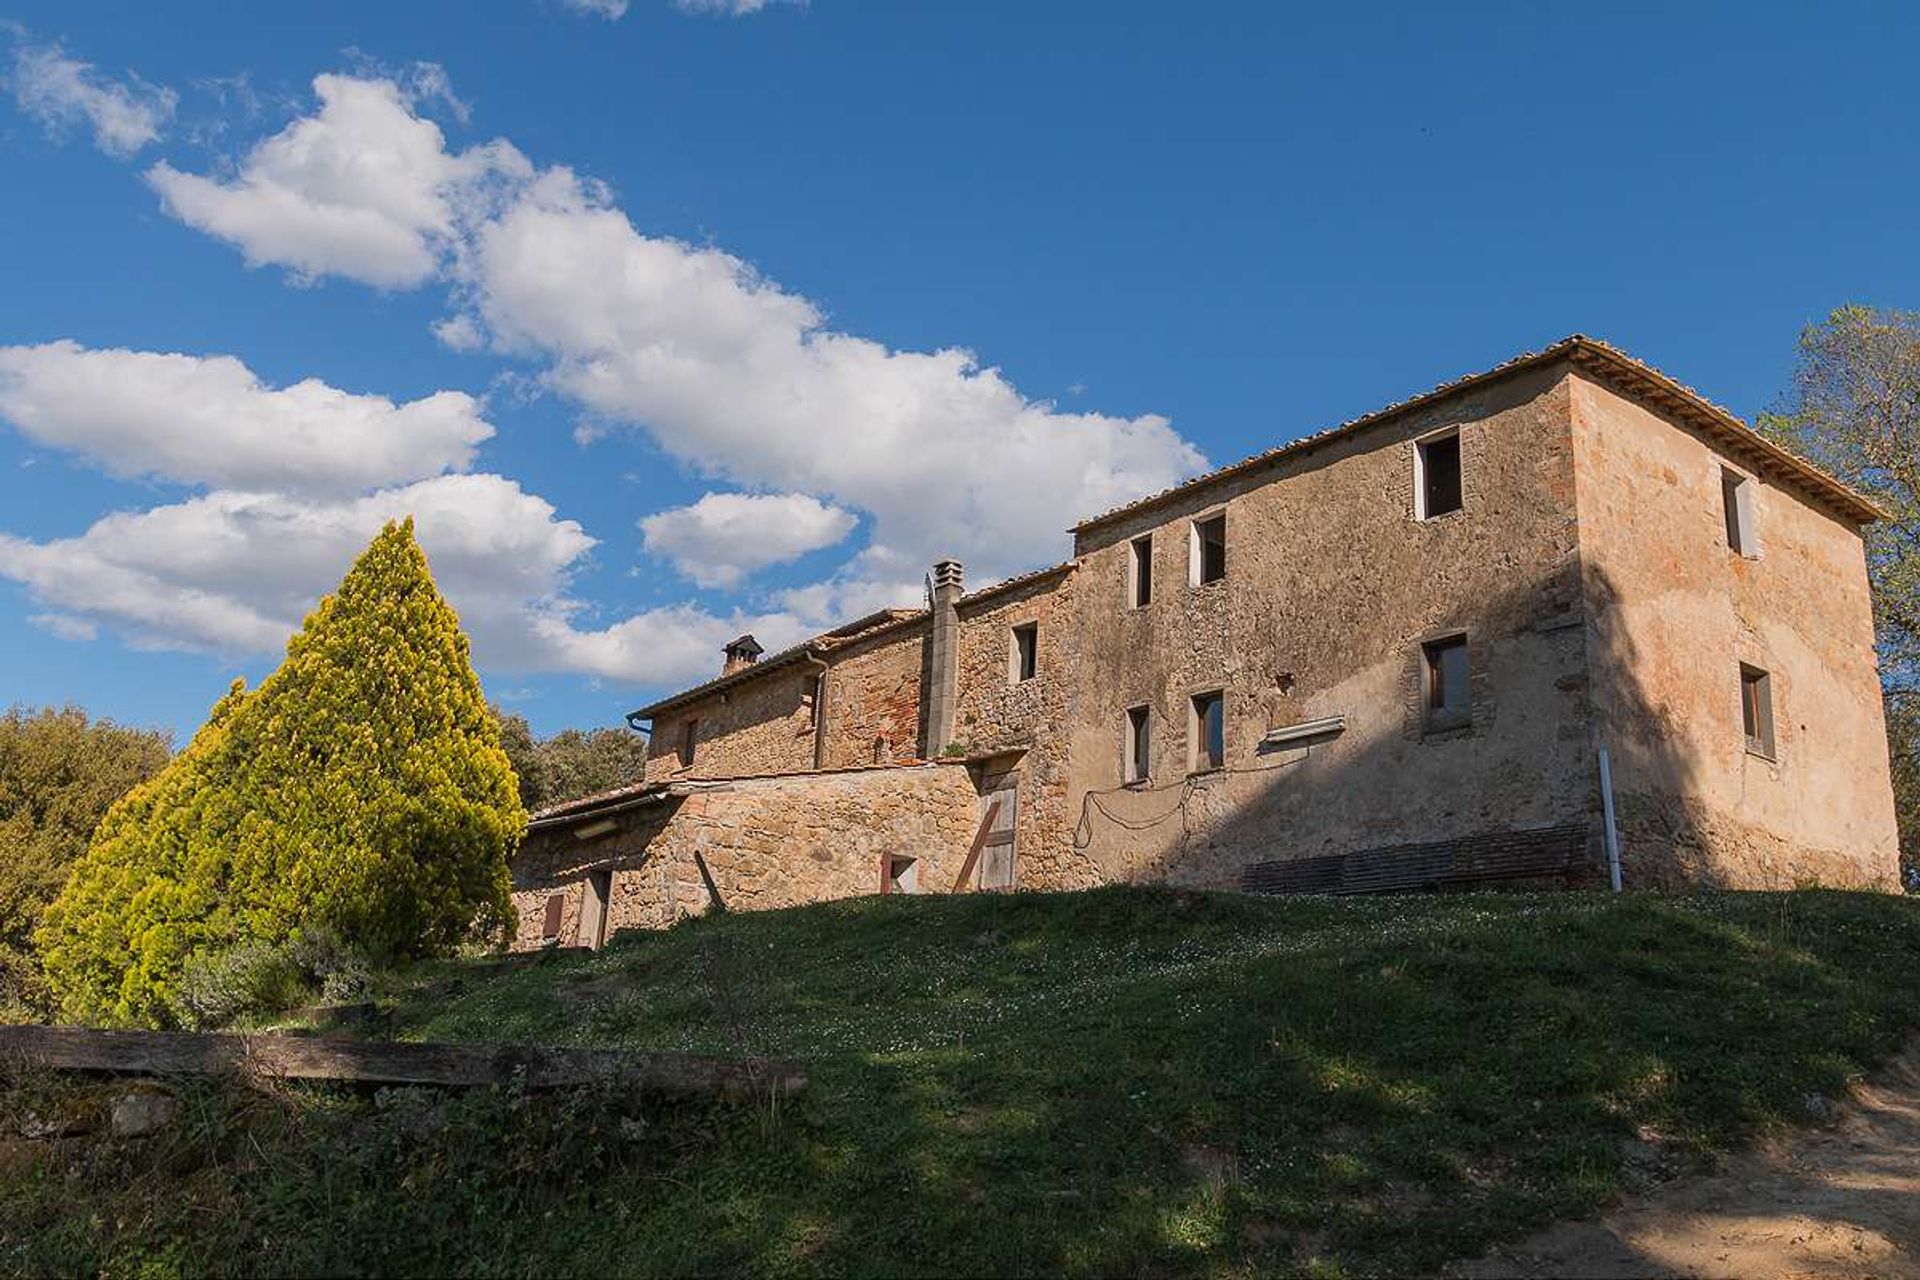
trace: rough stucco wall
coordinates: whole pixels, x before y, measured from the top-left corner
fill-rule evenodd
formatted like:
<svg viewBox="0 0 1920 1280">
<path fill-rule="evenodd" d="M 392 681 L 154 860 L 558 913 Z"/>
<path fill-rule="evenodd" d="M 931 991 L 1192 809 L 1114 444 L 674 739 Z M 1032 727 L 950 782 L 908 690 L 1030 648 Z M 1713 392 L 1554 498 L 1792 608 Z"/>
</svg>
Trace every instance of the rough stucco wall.
<svg viewBox="0 0 1920 1280">
<path fill-rule="evenodd" d="M 1750 560 L 1726 546 L 1721 463 L 1751 475 L 1692 431 L 1583 377 L 1573 383 L 1574 432 L 1588 612 L 1601 730 L 1612 754 L 1627 883 L 1711 882 L 1740 887 L 1789 887 L 1807 881 L 1892 887 L 1897 878 L 1897 840 L 1862 543 L 1852 528 L 1760 477 L 1754 509 L 1761 554 Z M 1778 759 L 1769 761 L 1745 750 L 1737 669 L 1741 661 L 1771 672 Z"/>
<path fill-rule="evenodd" d="M 1567 382 L 1559 367 L 1465 393 L 1084 536 L 1076 587 L 1081 653 L 1073 689 L 1067 825 L 1082 825 L 1062 859 L 1062 884 L 1148 878 L 1232 888 L 1250 863 L 1590 820 L 1594 800 L 1581 632 L 1577 624 L 1578 570 Z M 1470 729 L 1426 735 L 1420 707 L 1420 639 L 1460 627 L 1469 632 L 1474 712 Z M 1412 519 L 1414 437 L 1458 424 L 1464 456 L 1465 510 L 1427 522 Z M 1216 688 L 1226 692 L 1226 771 L 1189 778 L 1190 697 Z M 1227 514 L 1227 578 L 1211 585 L 1188 586 L 1189 522 L 1224 506 Z M 1151 707 L 1151 775 L 1148 789 L 1121 788 L 1125 708 Z M 1346 717 L 1345 733 L 1308 747 L 1261 754 L 1258 740 L 1270 729 L 1338 714 Z M 1127 607 L 1127 541 L 1152 532 L 1154 598 L 1143 610 Z"/>
<path fill-rule="evenodd" d="M 882 855 L 917 857 L 923 892 L 950 890 L 964 861 L 977 820 L 978 796 L 966 768 L 951 763 L 745 780 L 619 815 L 620 830 L 595 840 L 579 841 L 566 831 L 542 831 L 531 836 L 513 863 L 513 898 L 521 916 L 515 950 L 539 947 L 546 899 L 555 892 L 567 896 L 561 945 L 576 943 L 583 883 L 589 868 L 610 867 L 613 872 L 608 929 L 661 927 L 708 908 L 710 900 L 692 854 L 701 852 L 729 910 L 767 909 L 878 892 Z"/>
<path fill-rule="evenodd" d="M 928 628 L 923 620 L 918 626 L 894 628 L 869 640 L 858 641 L 832 654 L 822 761 L 825 768 L 849 768 L 919 758 L 921 752 L 921 688 Z"/>
<path fill-rule="evenodd" d="M 1015 883 L 1028 888 L 1052 888 L 1075 882 L 1063 862 L 1068 832 L 1067 731 L 1072 674 L 1078 651 L 1077 617 L 1073 597 L 1074 572 L 1070 569 L 1027 584 L 962 602 L 959 609 L 958 684 L 955 737 L 971 755 L 1019 750 L 1010 772 L 1018 787 Z M 1014 680 L 1012 627 L 1037 623 L 1035 677 L 1025 681 Z"/>
<path fill-rule="evenodd" d="M 812 768 L 814 732 L 812 698 L 816 668 L 802 663 L 773 671 L 703 699 L 656 721 L 650 743 L 645 779 L 650 782 L 716 778 Z M 700 719 L 693 767 L 683 769 L 679 754 L 682 726 L 689 715 Z"/>
</svg>

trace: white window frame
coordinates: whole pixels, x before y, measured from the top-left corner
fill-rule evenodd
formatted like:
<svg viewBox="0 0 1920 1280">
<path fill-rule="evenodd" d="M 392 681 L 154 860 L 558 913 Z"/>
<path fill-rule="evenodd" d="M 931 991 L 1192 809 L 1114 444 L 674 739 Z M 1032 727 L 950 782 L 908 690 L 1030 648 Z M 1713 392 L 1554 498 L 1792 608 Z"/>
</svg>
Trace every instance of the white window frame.
<svg viewBox="0 0 1920 1280">
<path fill-rule="evenodd" d="M 1139 609 L 1147 607 L 1151 602 L 1153 581 L 1152 534 L 1148 533 L 1130 540 L 1128 544 L 1126 589 L 1129 609 Z M 1144 594 L 1140 590 L 1144 568 L 1147 590 Z"/>
<path fill-rule="evenodd" d="M 1123 783 L 1129 785 L 1143 784 L 1150 780 L 1153 730 L 1151 709 L 1147 703 L 1125 708 L 1123 719 Z M 1136 722 L 1143 727 L 1147 757 L 1144 761 L 1138 757 L 1138 748 L 1142 734 L 1136 733 Z"/>
<path fill-rule="evenodd" d="M 1202 580 L 1203 550 L 1201 526 L 1219 521 L 1221 528 L 1222 570 L 1220 577 L 1210 581 L 1215 582 L 1226 580 L 1230 567 L 1226 556 L 1227 510 L 1223 507 L 1193 517 L 1189 524 L 1189 587 L 1198 587 L 1212 584 Z"/>
<path fill-rule="evenodd" d="M 1039 667 L 1038 628 L 1037 619 L 1010 625 L 1009 640 L 1010 645 L 1008 674 L 1010 684 L 1024 683 L 1037 677 Z M 1025 633 L 1032 635 L 1032 672 L 1023 672 L 1021 636 Z"/>
<path fill-rule="evenodd" d="M 1426 637 L 1420 642 L 1421 698 L 1423 726 L 1429 732 L 1442 732 L 1471 725 L 1473 713 L 1472 679 L 1473 671 L 1473 652 L 1468 634 L 1464 630 Z M 1459 705 L 1452 708 L 1434 704 L 1435 685 L 1444 678 L 1444 652 L 1456 648 L 1462 653 L 1463 679 Z"/>
<path fill-rule="evenodd" d="M 1427 450 L 1432 444 L 1449 439 L 1461 440 L 1461 428 L 1456 425 L 1429 432 L 1413 440 L 1413 507 L 1415 519 L 1422 522 L 1440 519 L 1465 511 L 1465 457 L 1463 439 L 1459 446 L 1460 470 L 1460 505 L 1445 512 L 1431 513 L 1427 510 Z"/>
<path fill-rule="evenodd" d="M 1777 721 L 1774 708 L 1773 680 L 1771 671 L 1742 661 L 1738 666 L 1740 682 L 1741 719 L 1745 748 L 1748 753 L 1772 762 L 1778 760 Z M 1752 727 L 1756 732 L 1749 732 L 1747 722 L 1747 689 L 1755 685 L 1760 693 L 1756 701 L 1757 723 Z"/>
<path fill-rule="evenodd" d="M 1745 558 L 1756 559 L 1759 555 L 1756 502 L 1758 481 L 1749 473 L 1723 463 L 1720 468 L 1723 526 L 1728 549 Z"/>
<path fill-rule="evenodd" d="M 1216 772 L 1225 769 L 1228 754 L 1225 688 L 1195 690 L 1188 698 L 1188 773 L 1195 774 Z M 1219 762 L 1205 761 L 1205 719 L 1201 711 L 1200 701 L 1217 698 L 1220 708 L 1221 730 L 1221 749 Z"/>
</svg>

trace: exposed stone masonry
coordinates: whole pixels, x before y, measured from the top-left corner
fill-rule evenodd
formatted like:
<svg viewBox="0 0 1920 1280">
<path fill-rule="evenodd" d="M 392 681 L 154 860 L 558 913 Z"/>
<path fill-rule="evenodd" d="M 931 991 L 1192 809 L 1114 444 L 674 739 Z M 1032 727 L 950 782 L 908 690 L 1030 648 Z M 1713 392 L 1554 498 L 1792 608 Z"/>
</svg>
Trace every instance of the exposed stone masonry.
<svg viewBox="0 0 1920 1280">
<path fill-rule="evenodd" d="M 1787 886 L 1807 882 L 1892 886 L 1897 852 L 1860 529 L 1870 506 L 1678 385 L 1600 345 L 1575 339 L 1081 525 L 1070 562 L 965 595 L 954 562 L 935 568 L 933 610 L 883 612 L 779 655 L 730 644 L 726 678 L 655 705 L 643 804 L 621 795 L 539 821 L 515 869 L 523 945 L 539 945 L 546 893 L 566 893 L 564 942 L 577 934 L 588 870 L 611 871 L 610 927 L 663 924 L 708 904 L 693 852 L 700 851 L 730 907 L 770 906 L 878 891 L 884 857 L 919 858 L 922 891 L 949 890 L 992 797 L 1012 808 L 1014 884 L 1036 890 L 1150 879 L 1221 888 L 1285 885 L 1386 852 L 1414 863 L 1479 849 L 1483 868 L 1549 848 L 1570 883 L 1605 880 L 1597 751 L 1611 749 L 1626 883 Z M 1422 441 L 1458 434 L 1463 508 L 1425 520 L 1415 506 L 1415 458 Z M 1466 637 L 1469 708 L 1457 722 L 1434 716 L 1423 643 L 1454 635 Z M 1740 663 L 1770 673 L 1778 745 L 1770 758 L 1746 749 L 1739 698 Z M 1720 486 L 1723 466 L 1751 478 L 1758 555 L 1727 547 Z M 1195 521 L 1225 516 L 1226 577 L 1197 586 L 1190 571 Z M 1219 695 L 1224 709 L 1224 766 L 1199 768 L 1197 697 Z M 1124 777 L 1131 711 L 1144 708 L 1149 739 L 1144 782 Z M 1152 600 L 1132 607 L 1129 544 L 1150 538 Z M 1033 675 L 1019 678 L 1013 629 L 1036 627 Z M 698 720 L 693 762 L 682 760 L 686 720 Z"/>
</svg>

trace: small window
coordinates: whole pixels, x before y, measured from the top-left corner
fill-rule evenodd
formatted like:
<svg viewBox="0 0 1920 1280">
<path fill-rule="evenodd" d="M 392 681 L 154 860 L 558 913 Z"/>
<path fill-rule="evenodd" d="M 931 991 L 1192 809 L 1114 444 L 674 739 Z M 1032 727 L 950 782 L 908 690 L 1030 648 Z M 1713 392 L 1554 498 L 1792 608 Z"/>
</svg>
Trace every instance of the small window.
<svg viewBox="0 0 1920 1280">
<path fill-rule="evenodd" d="M 679 757 L 682 767 L 689 767 L 694 763 L 699 723 L 698 718 L 689 718 L 682 723 L 679 750 Z"/>
<path fill-rule="evenodd" d="M 1035 676 L 1037 668 L 1037 622 L 1012 627 L 1012 674 L 1015 682 L 1027 681 Z"/>
<path fill-rule="evenodd" d="M 1415 478 L 1419 519 L 1430 519 L 1463 509 L 1463 497 L 1460 434 L 1454 433 L 1416 442 Z"/>
<path fill-rule="evenodd" d="M 882 892 L 897 894 L 916 894 L 920 892 L 918 873 L 918 859 L 906 856 L 885 855 L 884 859 L 885 873 Z"/>
<path fill-rule="evenodd" d="M 563 923 L 565 907 L 565 895 L 558 893 L 548 895 L 545 903 L 542 936 L 543 944 L 555 941 L 560 935 Z"/>
<path fill-rule="evenodd" d="M 1152 541 L 1149 535 L 1132 540 L 1129 546 L 1129 585 L 1130 607 L 1140 608 L 1150 604 L 1152 593 Z"/>
<path fill-rule="evenodd" d="M 1197 772 L 1221 769 L 1225 761 L 1224 722 L 1224 696 L 1220 691 L 1193 696 L 1192 702 L 1191 740 L 1193 744 L 1191 770 Z"/>
<path fill-rule="evenodd" d="M 1223 579 L 1226 575 L 1226 515 L 1221 513 L 1214 516 L 1193 522 L 1191 541 L 1191 581 L 1193 585 L 1203 585 Z"/>
<path fill-rule="evenodd" d="M 1125 716 L 1127 720 L 1123 777 L 1126 783 L 1146 782 L 1150 774 L 1151 745 L 1150 710 L 1145 705 L 1128 709 Z"/>
<path fill-rule="evenodd" d="M 1775 737 L 1769 672 L 1742 663 L 1740 669 L 1742 716 L 1747 751 L 1771 759 L 1775 758 Z"/>
<path fill-rule="evenodd" d="M 1728 548 L 1743 556 L 1752 557 L 1758 552 L 1754 531 L 1753 500 L 1753 482 L 1747 477 L 1730 469 L 1722 468 L 1723 511 Z"/>
<path fill-rule="evenodd" d="M 1468 723 L 1471 714 L 1467 639 L 1463 634 L 1429 642 L 1422 646 L 1425 689 L 1425 705 L 1427 722 L 1430 728 L 1450 728 Z"/>
</svg>

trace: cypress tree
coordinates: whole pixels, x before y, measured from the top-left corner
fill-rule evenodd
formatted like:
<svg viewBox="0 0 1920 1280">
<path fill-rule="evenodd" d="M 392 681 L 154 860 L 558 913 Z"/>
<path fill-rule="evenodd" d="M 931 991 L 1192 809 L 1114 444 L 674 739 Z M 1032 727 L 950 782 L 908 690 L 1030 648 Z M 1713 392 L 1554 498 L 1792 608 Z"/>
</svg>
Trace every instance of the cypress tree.
<svg viewBox="0 0 1920 1280">
<path fill-rule="evenodd" d="M 379 961 L 445 952 L 476 929 L 495 933 L 511 925 L 507 857 L 525 829 L 525 811 L 456 617 L 436 589 L 410 520 L 387 525 L 292 639 L 282 665 L 250 694 L 238 681 L 185 752 L 111 811 L 62 895 L 49 907 L 39 939 L 49 982 L 65 1016 L 90 1021 L 166 1023 L 180 1020 L 179 982 L 189 962 L 243 943 L 282 943 L 300 930 L 323 927 Z"/>
</svg>

